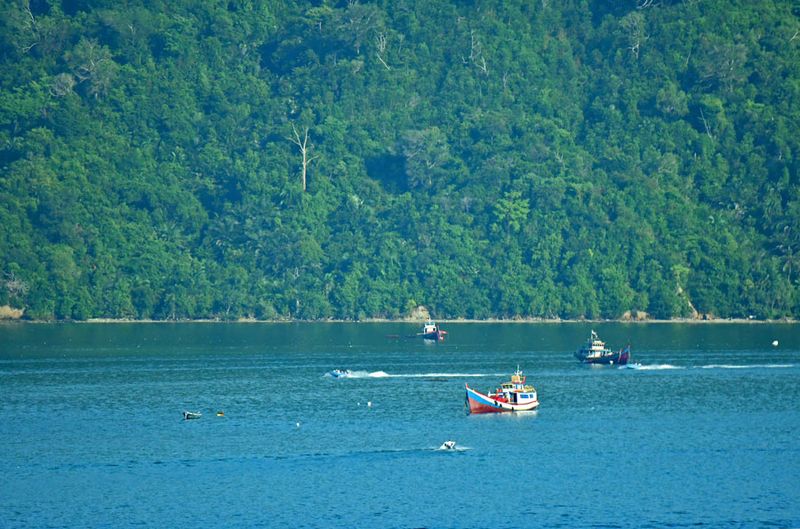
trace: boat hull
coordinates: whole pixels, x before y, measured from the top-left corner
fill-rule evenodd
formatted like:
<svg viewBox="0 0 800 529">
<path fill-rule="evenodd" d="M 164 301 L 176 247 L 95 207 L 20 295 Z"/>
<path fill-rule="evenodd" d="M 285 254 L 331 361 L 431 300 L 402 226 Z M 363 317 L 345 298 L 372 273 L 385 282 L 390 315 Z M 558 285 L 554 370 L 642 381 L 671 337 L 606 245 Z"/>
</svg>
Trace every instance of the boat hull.
<svg viewBox="0 0 800 529">
<path fill-rule="evenodd" d="M 424 340 L 429 340 L 440 341 L 444 340 L 445 332 L 443 331 L 434 331 L 427 333 L 422 333 L 421 336 Z"/>
<path fill-rule="evenodd" d="M 472 414 L 532 411 L 538 408 L 539 404 L 538 400 L 517 404 L 497 400 L 488 395 L 479 392 L 466 385 L 466 405 L 468 412 Z"/>
</svg>

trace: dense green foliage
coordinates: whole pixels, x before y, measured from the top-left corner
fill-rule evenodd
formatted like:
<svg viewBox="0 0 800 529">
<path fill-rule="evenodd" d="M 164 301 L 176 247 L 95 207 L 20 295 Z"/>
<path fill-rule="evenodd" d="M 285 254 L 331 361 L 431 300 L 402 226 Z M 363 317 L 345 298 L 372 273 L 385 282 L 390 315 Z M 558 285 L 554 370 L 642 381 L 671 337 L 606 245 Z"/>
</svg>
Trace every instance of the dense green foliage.
<svg viewBox="0 0 800 529">
<path fill-rule="evenodd" d="M 421 303 L 437 318 L 617 318 L 627 311 L 645 311 L 655 318 L 686 317 L 696 311 L 721 317 L 794 318 L 800 314 L 800 8 L 791 0 L 481 0 L 379 1 L 0 0 L 0 304 L 25 309 L 28 318 L 399 318 Z M 308 172 L 303 190 L 303 148 Z"/>
</svg>

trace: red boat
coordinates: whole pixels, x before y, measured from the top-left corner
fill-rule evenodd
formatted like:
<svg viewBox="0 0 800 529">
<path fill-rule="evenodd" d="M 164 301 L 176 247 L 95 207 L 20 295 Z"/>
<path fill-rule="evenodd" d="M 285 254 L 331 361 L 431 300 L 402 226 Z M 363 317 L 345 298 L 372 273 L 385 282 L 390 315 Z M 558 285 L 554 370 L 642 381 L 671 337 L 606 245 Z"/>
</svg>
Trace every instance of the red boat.
<svg viewBox="0 0 800 529">
<path fill-rule="evenodd" d="M 423 327 L 423 331 L 417 335 L 422 337 L 423 339 L 428 340 L 442 341 L 448 333 L 440 329 L 438 325 L 434 322 L 429 320 L 425 323 Z"/>
<path fill-rule="evenodd" d="M 539 407 L 539 403 L 536 389 L 532 386 L 525 384 L 526 378 L 518 367 L 510 381 L 502 383 L 500 388 L 486 394 L 477 391 L 466 384 L 466 404 L 469 413 L 489 413 L 523 411 L 532 411 Z"/>
</svg>

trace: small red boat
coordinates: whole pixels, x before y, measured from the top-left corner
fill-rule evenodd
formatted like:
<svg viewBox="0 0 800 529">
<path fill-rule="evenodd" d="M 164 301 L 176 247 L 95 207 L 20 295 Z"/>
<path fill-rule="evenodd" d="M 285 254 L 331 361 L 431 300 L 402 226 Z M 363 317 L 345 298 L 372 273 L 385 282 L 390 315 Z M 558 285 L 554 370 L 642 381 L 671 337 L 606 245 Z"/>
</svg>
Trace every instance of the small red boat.
<svg viewBox="0 0 800 529">
<path fill-rule="evenodd" d="M 438 325 L 434 322 L 429 320 L 424 324 L 422 332 L 417 334 L 423 338 L 423 339 L 428 340 L 443 341 L 446 335 L 447 335 L 447 331 L 441 330 Z"/>
<path fill-rule="evenodd" d="M 489 413 L 523 411 L 532 411 L 539 407 L 539 403 L 536 389 L 532 386 L 525 384 L 526 378 L 518 367 L 510 381 L 502 383 L 500 388 L 486 394 L 477 391 L 466 384 L 466 404 L 469 413 Z"/>
</svg>

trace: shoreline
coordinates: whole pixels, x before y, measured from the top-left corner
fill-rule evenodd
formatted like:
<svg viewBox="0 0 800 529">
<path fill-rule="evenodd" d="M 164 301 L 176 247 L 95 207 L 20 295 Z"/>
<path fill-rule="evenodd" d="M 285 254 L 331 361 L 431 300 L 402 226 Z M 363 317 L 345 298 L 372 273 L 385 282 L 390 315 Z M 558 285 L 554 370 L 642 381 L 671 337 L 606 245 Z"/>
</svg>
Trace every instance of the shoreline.
<svg viewBox="0 0 800 529">
<path fill-rule="evenodd" d="M 425 319 L 391 319 L 373 318 L 361 320 L 283 320 L 262 320 L 241 318 L 236 320 L 206 319 L 193 319 L 171 320 L 97 318 L 90 318 L 86 320 L 45 320 L 1 319 L 0 325 L 5 324 L 175 324 L 198 323 L 221 324 L 229 323 L 244 324 L 308 324 L 312 323 L 321 324 L 329 323 L 334 324 L 371 324 L 375 323 L 410 324 L 421 324 Z M 703 325 L 710 324 L 714 325 L 729 324 L 797 324 L 800 320 L 784 318 L 776 320 L 764 320 L 739 318 L 694 319 L 690 318 L 668 319 L 644 319 L 638 320 L 618 319 L 614 320 L 564 319 L 541 319 L 537 318 L 523 319 L 491 319 L 437 319 L 436 321 L 443 324 L 597 324 L 629 324 L 633 325 L 652 324 L 694 324 Z"/>
</svg>

